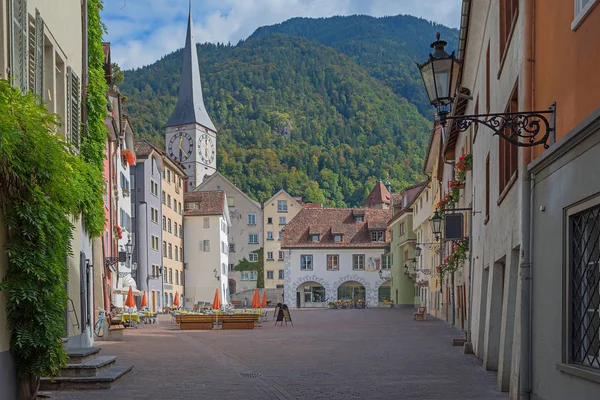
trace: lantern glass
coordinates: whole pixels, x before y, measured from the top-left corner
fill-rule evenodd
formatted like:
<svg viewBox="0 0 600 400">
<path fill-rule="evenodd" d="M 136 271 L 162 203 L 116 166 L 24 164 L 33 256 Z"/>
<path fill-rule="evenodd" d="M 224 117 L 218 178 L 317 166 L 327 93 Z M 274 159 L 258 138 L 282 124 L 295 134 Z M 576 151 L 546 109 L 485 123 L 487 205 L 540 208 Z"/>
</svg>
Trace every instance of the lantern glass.
<svg viewBox="0 0 600 400">
<path fill-rule="evenodd" d="M 434 215 L 431 219 L 432 228 L 433 234 L 437 237 L 441 236 L 442 228 L 442 222 L 443 218 L 439 215 L 437 211 L 436 211 Z"/>
<path fill-rule="evenodd" d="M 415 249 L 415 254 L 417 258 L 421 256 L 422 251 L 421 247 L 417 246 Z"/>
</svg>

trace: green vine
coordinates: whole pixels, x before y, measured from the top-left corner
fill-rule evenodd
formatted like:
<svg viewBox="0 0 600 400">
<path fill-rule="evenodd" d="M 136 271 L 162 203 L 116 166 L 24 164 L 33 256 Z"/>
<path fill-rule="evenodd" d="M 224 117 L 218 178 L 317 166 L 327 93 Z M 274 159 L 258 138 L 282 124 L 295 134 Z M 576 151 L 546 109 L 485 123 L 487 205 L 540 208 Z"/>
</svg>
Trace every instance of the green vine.
<svg viewBox="0 0 600 400">
<path fill-rule="evenodd" d="M 258 262 L 249 262 L 244 256 L 235 267 L 235 271 L 257 271 L 257 288 L 264 288 L 264 263 L 263 254 L 264 250 L 262 247 L 252 253 L 257 253 L 258 258 Z"/>
<path fill-rule="evenodd" d="M 6 307 L 8 327 L 11 333 L 10 346 L 20 377 L 28 382 L 29 392 L 24 398 L 35 398 L 40 376 L 56 376 L 66 361 L 67 355 L 61 341 L 64 334 L 64 319 L 67 297 L 64 283 L 68 280 L 68 268 L 65 261 L 70 254 L 73 228 L 72 217 L 78 215 L 87 204 L 94 204 L 95 195 L 88 185 L 91 178 L 96 176 L 96 167 L 86 162 L 82 156 L 74 154 L 62 136 L 55 134 L 60 123 L 58 116 L 49 113 L 34 94 L 23 94 L 6 80 L 0 80 L 0 209 L 6 234 L 5 250 L 8 260 L 7 272 L 0 283 L 0 290 L 5 292 L 8 298 Z"/>
<path fill-rule="evenodd" d="M 88 79 L 87 96 L 85 100 L 85 105 L 87 109 L 87 124 L 81 147 L 81 153 L 85 161 L 93 167 L 84 177 L 83 185 L 88 193 L 82 204 L 81 210 L 86 231 L 93 237 L 101 236 L 105 226 L 105 218 L 103 210 L 103 198 L 104 190 L 103 170 L 104 152 L 107 136 L 104 122 L 108 112 L 107 107 L 106 92 L 108 88 L 104 74 L 104 53 L 102 45 L 102 37 L 106 29 L 100 18 L 100 12 L 103 8 L 102 0 L 88 0 Z"/>
</svg>

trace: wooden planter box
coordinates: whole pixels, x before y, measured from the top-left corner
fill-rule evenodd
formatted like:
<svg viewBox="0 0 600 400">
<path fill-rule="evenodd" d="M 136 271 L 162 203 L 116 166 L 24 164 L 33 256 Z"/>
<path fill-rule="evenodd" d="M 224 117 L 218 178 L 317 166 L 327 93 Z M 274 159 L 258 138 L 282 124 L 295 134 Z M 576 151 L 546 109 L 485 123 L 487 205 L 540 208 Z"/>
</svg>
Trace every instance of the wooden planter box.
<svg viewBox="0 0 600 400">
<path fill-rule="evenodd" d="M 180 330 L 209 330 L 213 329 L 215 317 L 211 315 L 180 315 L 176 317 L 180 326 Z"/>
<path fill-rule="evenodd" d="M 393 303 L 381 302 L 379 302 L 378 305 L 379 307 L 384 308 L 391 308 L 393 307 Z"/>
</svg>

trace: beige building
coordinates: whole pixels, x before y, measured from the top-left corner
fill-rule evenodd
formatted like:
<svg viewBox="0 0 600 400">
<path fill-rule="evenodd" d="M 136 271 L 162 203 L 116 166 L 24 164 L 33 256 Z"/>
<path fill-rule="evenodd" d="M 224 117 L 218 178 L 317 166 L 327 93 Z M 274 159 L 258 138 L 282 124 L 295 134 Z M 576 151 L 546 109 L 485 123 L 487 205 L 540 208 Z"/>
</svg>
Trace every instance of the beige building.
<svg viewBox="0 0 600 400">
<path fill-rule="evenodd" d="M 194 191 L 224 191 L 226 195 L 230 221 L 228 233 L 228 286 L 230 295 L 236 295 L 233 300 L 251 301 L 253 291 L 257 286 L 258 271 L 234 271 L 235 267 L 241 260 L 245 259 L 251 262 L 258 262 L 258 252 L 263 245 L 263 214 L 261 204 L 253 200 L 220 173 L 216 172 L 204 180 Z"/>
<path fill-rule="evenodd" d="M 84 35 L 82 25 L 83 6 L 80 0 L 62 0 L 60 8 L 53 2 L 45 0 L 0 0 L 0 79 L 12 79 L 13 84 L 25 91 L 30 91 L 42 96 L 47 109 L 59 115 L 64 123 L 59 129 L 60 133 L 67 136 L 77 148 L 80 142 L 81 104 L 81 80 L 84 75 L 82 62 L 83 42 Z M 94 272 L 86 268 L 86 260 L 91 260 L 93 264 L 102 265 L 102 256 L 100 251 L 93 257 L 92 244 L 82 227 L 81 220 L 76 220 L 72 243 L 72 255 L 67 261 L 69 269 L 69 282 L 67 286 L 67 293 L 73 303 L 69 305 L 68 320 L 65 324 L 69 338 L 67 346 L 88 347 L 93 341 L 90 322 L 82 325 L 73 319 L 76 314 L 79 321 L 93 321 L 93 302 L 92 293 Z M 1 397 L 16 398 L 17 392 L 14 362 L 9 352 L 10 333 L 7 328 L 6 317 L 6 293 L 0 293 L 0 379 Z M 5 276 L 7 263 L 6 255 L 3 251 L 0 255 L 0 276 Z M 4 233 L 0 233 L 0 246 L 4 246 Z M 81 288 L 80 282 L 89 282 L 88 289 Z M 87 280 L 81 273 L 88 274 Z M 99 274 L 102 268 L 96 268 Z"/>
<path fill-rule="evenodd" d="M 184 303 L 184 258 L 183 241 L 184 181 L 185 173 L 181 168 L 179 163 L 170 159 L 164 152 L 160 151 L 163 157 L 164 167 L 162 185 L 162 223 L 163 257 L 164 305 L 170 308 L 173 304 L 175 296 L 179 296 L 181 307 Z"/>
<path fill-rule="evenodd" d="M 265 289 L 280 289 L 283 294 L 284 280 L 284 253 L 281 249 L 281 240 L 282 230 L 290 220 L 291 221 L 302 208 L 302 205 L 284 190 L 282 189 L 270 199 L 264 203 L 263 207 L 264 221 L 264 250 L 263 255 L 264 259 L 265 283 Z"/>
</svg>

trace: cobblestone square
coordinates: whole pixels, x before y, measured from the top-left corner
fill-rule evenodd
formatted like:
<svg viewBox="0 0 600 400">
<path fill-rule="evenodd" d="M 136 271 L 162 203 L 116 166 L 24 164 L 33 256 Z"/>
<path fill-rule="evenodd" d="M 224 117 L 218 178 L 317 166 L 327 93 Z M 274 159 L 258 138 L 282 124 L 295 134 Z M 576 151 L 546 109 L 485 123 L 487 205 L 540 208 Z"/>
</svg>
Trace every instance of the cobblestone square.
<svg viewBox="0 0 600 400">
<path fill-rule="evenodd" d="M 118 364 L 134 364 L 134 370 L 111 390 L 53 393 L 51 398 L 62 399 L 307 399 L 506 399 L 507 395 L 496 390 L 495 374 L 484 370 L 473 355 L 462 355 L 462 347 L 451 347 L 450 340 L 454 337 L 462 337 L 460 332 L 437 320 L 413 321 L 413 309 L 366 309 L 362 310 L 291 310 L 294 326 L 274 326 L 270 310 L 267 322 L 252 330 L 180 331 L 168 316 L 161 316 L 159 324 L 126 330 L 123 342 L 97 342 L 104 355 L 118 355 Z"/>
</svg>

